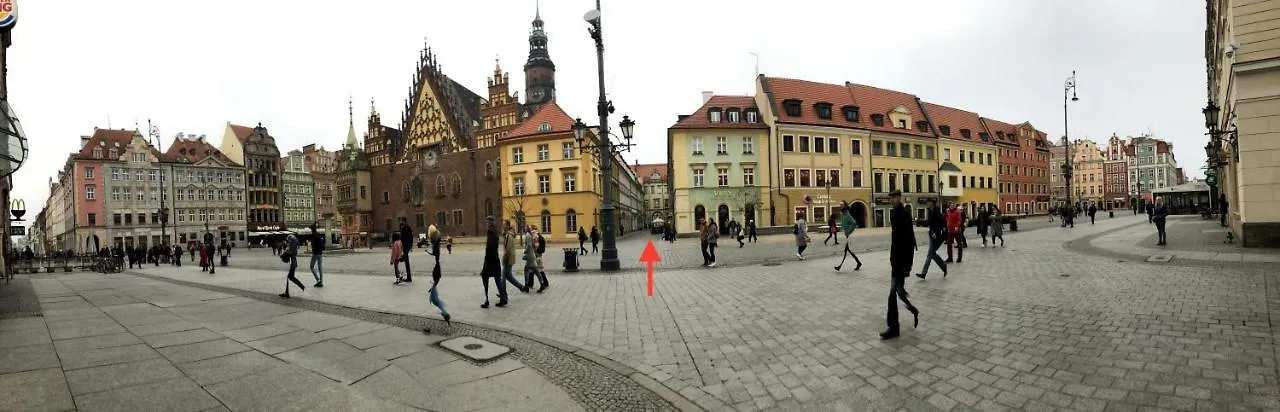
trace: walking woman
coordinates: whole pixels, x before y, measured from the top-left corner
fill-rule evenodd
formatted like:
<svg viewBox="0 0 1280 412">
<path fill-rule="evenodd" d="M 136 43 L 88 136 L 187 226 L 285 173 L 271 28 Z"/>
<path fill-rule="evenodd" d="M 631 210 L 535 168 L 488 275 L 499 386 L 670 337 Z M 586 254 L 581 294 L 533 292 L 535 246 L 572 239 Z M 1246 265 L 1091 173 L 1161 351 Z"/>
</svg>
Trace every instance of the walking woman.
<svg viewBox="0 0 1280 412">
<path fill-rule="evenodd" d="M 489 215 L 487 225 L 485 251 L 482 268 L 480 273 L 485 295 L 485 300 L 480 308 L 489 308 L 490 304 L 489 297 L 489 280 L 492 278 L 497 289 L 499 300 L 496 307 L 504 307 L 508 303 L 505 291 L 505 285 L 501 280 L 502 275 L 498 250 L 499 241 L 496 227 L 492 216 Z"/>
<path fill-rule="evenodd" d="M 587 254 L 588 250 L 585 248 L 585 244 L 588 240 L 588 237 L 584 227 L 579 227 L 578 236 L 579 244 L 579 248 L 580 254 Z"/>
<path fill-rule="evenodd" d="M 797 248 L 797 257 L 801 260 L 805 260 L 803 254 L 810 240 L 809 236 L 807 234 L 807 224 L 803 214 L 799 214 L 793 227 L 793 235 L 794 235 Z"/>
<path fill-rule="evenodd" d="M 296 278 L 295 273 L 297 266 L 297 252 L 299 241 L 293 234 L 289 234 L 287 238 L 287 248 L 281 252 L 281 259 L 289 264 L 289 268 L 287 274 L 286 291 L 278 296 L 284 298 L 290 298 L 289 287 L 290 281 L 302 290 L 305 290 L 305 286 Z"/>
<path fill-rule="evenodd" d="M 519 234 L 513 227 L 509 219 L 504 221 L 502 236 L 503 255 L 502 260 L 503 270 L 501 282 L 505 281 L 519 290 L 524 293 L 529 293 L 529 289 L 514 277 L 512 269 L 517 259 L 516 251 L 519 240 Z"/>
<path fill-rule="evenodd" d="M 839 239 L 837 236 L 837 214 L 833 214 L 828 217 L 827 224 L 827 229 L 828 235 L 826 239 L 824 239 L 824 246 L 833 239 L 835 240 L 835 245 L 839 245 Z"/>
<path fill-rule="evenodd" d="M 847 202 L 842 201 L 840 208 L 840 227 L 843 231 L 846 241 L 844 250 L 842 254 L 842 262 L 834 267 L 836 271 L 840 270 L 848 256 L 852 256 L 857 264 L 854 270 L 858 271 L 863 264 L 858 257 L 851 249 L 852 241 L 851 237 L 856 227 L 856 223 L 851 214 Z"/>
<path fill-rule="evenodd" d="M 1158 240 L 1157 245 L 1167 245 L 1166 232 L 1166 220 L 1168 213 L 1167 208 L 1162 197 L 1156 197 L 1155 205 L 1152 209 L 1152 220 L 1157 228 Z"/>
<path fill-rule="evenodd" d="M 451 316 L 447 311 L 445 303 L 440 299 L 438 289 L 439 283 L 441 279 L 442 272 L 440 264 L 440 257 L 441 235 L 436 226 L 433 224 L 428 227 L 427 231 L 428 241 L 430 245 L 428 252 L 434 259 L 434 266 L 432 270 L 432 284 L 429 291 L 429 299 L 430 303 L 438 308 L 443 318 L 447 323 L 451 324 Z"/>
<path fill-rule="evenodd" d="M 954 261 L 957 263 L 962 263 L 963 257 L 964 243 L 963 233 L 964 219 L 961 212 L 953 202 L 947 214 L 946 218 L 948 257 L 946 262 L 949 263 L 953 262 L 953 246 L 959 257 Z"/>
<path fill-rule="evenodd" d="M 593 246 L 592 253 L 599 253 L 598 245 L 601 238 L 601 234 L 597 228 L 597 227 L 593 226 L 590 233 L 590 239 Z"/>
<path fill-rule="evenodd" d="M 704 260 L 703 266 L 708 266 L 712 260 L 708 252 L 708 226 L 707 222 L 703 220 L 699 220 L 697 224 L 699 232 L 701 252 Z"/>
<path fill-rule="evenodd" d="M 981 247 L 985 248 L 987 243 L 987 237 L 990 224 L 990 217 L 985 206 L 984 206 L 979 209 L 976 221 L 977 231 L 981 237 L 982 243 Z"/>
<path fill-rule="evenodd" d="M 399 233 L 397 232 L 392 232 L 392 245 L 391 249 L 390 262 L 393 267 L 394 274 L 396 278 L 395 284 L 399 285 L 402 281 L 402 277 L 399 268 L 399 264 L 403 257 L 403 243 Z"/>
<path fill-rule="evenodd" d="M 1000 241 L 1000 247 L 1004 248 L 1003 229 L 1003 223 L 1001 211 L 998 207 L 993 207 L 991 210 L 991 217 L 990 230 L 992 245 L 994 248 L 997 237 Z"/>
<path fill-rule="evenodd" d="M 715 221 L 711 220 L 706 229 L 707 235 L 707 253 L 711 262 L 706 267 L 714 267 L 717 265 L 715 251 L 718 246 L 719 228 Z"/>
</svg>

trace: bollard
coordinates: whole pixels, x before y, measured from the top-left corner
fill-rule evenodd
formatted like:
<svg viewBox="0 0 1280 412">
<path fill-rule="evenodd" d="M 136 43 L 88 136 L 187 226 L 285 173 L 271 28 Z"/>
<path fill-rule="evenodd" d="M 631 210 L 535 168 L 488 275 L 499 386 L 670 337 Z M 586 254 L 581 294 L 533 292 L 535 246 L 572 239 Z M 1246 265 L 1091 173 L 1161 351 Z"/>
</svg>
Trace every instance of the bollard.
<svg viewBox="0 0 1280 412">
<path fill-rule="evenodd" d="M 577 256 L 578 256 L 578 248 L 563 248 L 564 254 L 564 263 L 563 267 L 566 272 L 577 272 L 579 268 Z"/>
<path fill-rule="evenodd" d="M 221 255 L 220 258 L 220 266 L 224 267 L 228 265 L 228 256 L 226 255 Z"/>
</svg>

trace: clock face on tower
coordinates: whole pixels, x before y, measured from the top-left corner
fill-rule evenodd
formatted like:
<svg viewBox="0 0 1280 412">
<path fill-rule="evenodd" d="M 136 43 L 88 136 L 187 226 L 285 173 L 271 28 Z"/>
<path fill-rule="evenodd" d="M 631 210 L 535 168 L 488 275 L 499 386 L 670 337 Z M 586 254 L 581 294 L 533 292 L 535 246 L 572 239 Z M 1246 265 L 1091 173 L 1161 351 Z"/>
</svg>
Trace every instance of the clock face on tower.
<svg viewBox="0 0 1280 412">
<path fill-rule="evenodd" d="M 432 168 L 436 166 L 438 159 L 436 152 L 433 150 L 429 150 L 425 153 L 424 160 L 424 165 L 429 168 Z"/>
</svg>

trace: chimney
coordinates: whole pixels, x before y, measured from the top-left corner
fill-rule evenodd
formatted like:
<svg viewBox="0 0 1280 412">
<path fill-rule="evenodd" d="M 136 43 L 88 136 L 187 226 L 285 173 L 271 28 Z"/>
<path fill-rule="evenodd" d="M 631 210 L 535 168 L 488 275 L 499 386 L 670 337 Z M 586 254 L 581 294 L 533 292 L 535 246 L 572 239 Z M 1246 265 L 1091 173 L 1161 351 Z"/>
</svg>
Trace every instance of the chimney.
<svg viewBox="0 0 1280 412">
<path fill-rule="evenodd" d="M 711 91 L 702 91 L 702 103 L 705 104 L 711 99 L 715 92 Z"/>
<path fill-rule="evenodd" d="M 82 135 L 80 139 L 81 145 L 79 146 L 83 149 L 88 143 L 91 139 L 91 137 Z"/>
</svg>

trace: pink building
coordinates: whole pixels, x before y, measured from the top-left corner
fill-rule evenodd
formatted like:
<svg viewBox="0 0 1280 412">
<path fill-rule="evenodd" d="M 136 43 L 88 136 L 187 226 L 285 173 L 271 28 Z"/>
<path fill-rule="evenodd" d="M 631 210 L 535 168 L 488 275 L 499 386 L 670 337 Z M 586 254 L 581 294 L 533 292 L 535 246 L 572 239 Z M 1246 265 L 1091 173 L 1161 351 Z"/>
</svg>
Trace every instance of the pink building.
<svg viewBox="0 0 1280 412">
<path fill-rule="evenodd" d="M 82 253 L 95 251 L 93 239 L 96 235 L 99 247 L 106 247 L 111 244 L 106 229 L 107 224 L 104 213 L 105 195 L 105 184 L 103 176 L 103 162 L 119 160 L 135 132 L 131 130 L 95 129 L 93 136 L 81 136 L 81 149 L 71 157 L 64 169 L 72 173 L 74 207 L 73 229 L 75 245 L 74 250 Z"/>
</svg>

